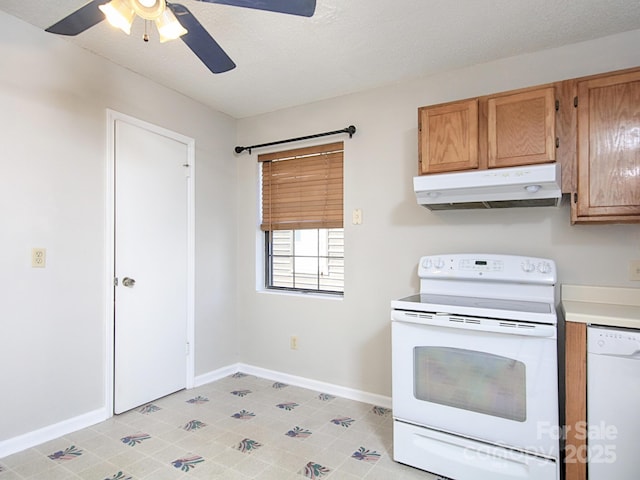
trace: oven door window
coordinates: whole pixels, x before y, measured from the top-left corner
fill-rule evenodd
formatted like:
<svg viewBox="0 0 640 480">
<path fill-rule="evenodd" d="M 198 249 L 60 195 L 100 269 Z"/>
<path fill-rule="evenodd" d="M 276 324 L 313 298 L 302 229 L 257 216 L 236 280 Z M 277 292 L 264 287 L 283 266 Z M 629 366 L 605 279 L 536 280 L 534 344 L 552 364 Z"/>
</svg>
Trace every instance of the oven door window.
<svg viewBox="0 0 640 480">
<path fill-rule="evenodd" d="M 525 364 L 513 359 L 474 350 L 440 347 L 423 346 L 414 348 L 414 396 L 420 400 L 521 422 L 526 421 L 526 377 Z"/>
</svg>

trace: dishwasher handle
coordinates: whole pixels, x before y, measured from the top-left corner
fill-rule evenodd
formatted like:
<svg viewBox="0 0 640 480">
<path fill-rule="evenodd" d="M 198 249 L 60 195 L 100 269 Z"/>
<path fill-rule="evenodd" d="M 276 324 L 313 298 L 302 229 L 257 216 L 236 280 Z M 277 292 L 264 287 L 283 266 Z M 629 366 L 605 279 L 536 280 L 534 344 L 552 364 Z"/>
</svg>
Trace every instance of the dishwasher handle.
<svg viewBox="0 0 640 480">
<path fill-rule="evenodd" d="M 614 357 L 631 360 L 640 360 L 640 351 L 636 351 L 632 353 L 622 353 L 607 351 L 589 351 L 590 354 L 595 355 Z"/>
</svg>

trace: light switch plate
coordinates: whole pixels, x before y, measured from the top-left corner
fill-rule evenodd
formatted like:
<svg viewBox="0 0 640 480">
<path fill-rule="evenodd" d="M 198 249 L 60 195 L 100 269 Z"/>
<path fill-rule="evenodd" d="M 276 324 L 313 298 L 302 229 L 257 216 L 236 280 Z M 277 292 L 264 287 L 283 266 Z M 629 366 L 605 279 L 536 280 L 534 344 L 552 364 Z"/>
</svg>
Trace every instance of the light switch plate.
<svg viewBox="0 0 640 480">
<path fill-rule="evenodd" d="M 640 281 L 640 260 L 635 260 L 630 262 L 629 267 L 629 280 L 634 281 Z"/>
<path fill-rule="evenodd" d="M 362 223 L 362 210 L 360 209 L 354 209 L 352 213 L 352 224 L 355 225 L 361 225 Z"/>
</svg>

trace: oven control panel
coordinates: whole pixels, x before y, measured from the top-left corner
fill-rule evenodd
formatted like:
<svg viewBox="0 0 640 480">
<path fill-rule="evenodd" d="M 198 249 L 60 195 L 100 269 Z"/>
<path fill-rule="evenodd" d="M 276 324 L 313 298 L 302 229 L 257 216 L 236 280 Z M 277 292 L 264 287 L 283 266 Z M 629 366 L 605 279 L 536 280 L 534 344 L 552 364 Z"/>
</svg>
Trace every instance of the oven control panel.
<svg viewBox="0 0 640 480">
<path fill-rule="evenodd" d="M 425 256 L 420 259 L 419 269 L 418 273 L 420 278 L 483 279 L 507 282 L 519 282 L 549 284 L 556 284 L 556 266 L 553 260 L 541 258 L 510 255 L 484 254 L 446 254 L 442 255 Z"/>
</svg>

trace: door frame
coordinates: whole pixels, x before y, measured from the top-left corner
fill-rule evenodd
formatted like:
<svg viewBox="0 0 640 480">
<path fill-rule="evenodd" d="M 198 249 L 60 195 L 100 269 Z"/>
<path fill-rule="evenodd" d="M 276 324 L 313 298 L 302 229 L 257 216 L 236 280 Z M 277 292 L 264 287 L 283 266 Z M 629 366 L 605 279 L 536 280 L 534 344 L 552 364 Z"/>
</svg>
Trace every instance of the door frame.
<svg viewBox="0 0 640 480">
<path fill-rule="evenodd" d="M 105 410 L 109 418 L 114 415 L 114 370 L 115 362 L 114 349 L 115 337 L 114 333 L 115 323 L 115 290 L 114 286 L 115 270 L 115 210 L 114 206 L 115 192 L 115 121 L 119 120 L 180 142 L 187 146 L 187 160 L 191 171 L 187 179 L 187 344 L 188 344 L 185 375 L 187 389 L 195 387 L 195 220 L 195 140 L 191 138 L 111 109 L 106 109 L 107 126 L 105 206 L 106 210 L 105 239 L 105 359 Z"/>
</svg>

